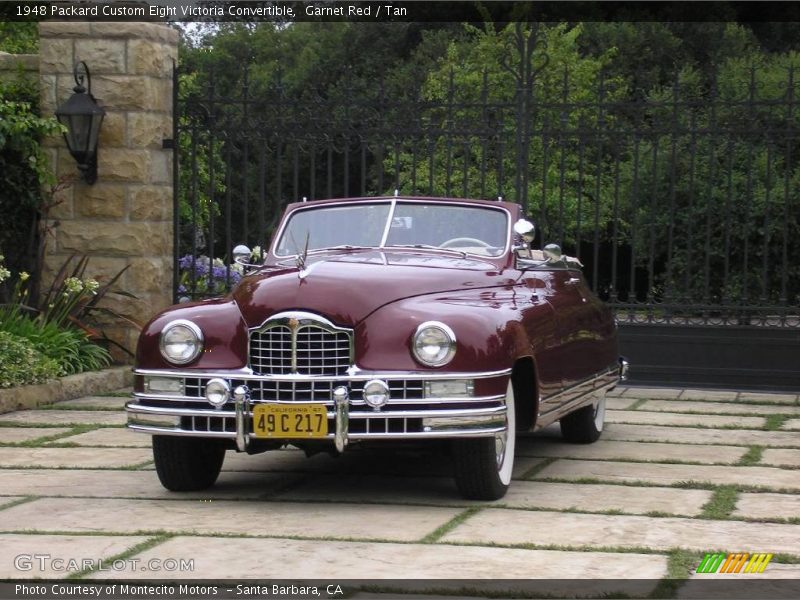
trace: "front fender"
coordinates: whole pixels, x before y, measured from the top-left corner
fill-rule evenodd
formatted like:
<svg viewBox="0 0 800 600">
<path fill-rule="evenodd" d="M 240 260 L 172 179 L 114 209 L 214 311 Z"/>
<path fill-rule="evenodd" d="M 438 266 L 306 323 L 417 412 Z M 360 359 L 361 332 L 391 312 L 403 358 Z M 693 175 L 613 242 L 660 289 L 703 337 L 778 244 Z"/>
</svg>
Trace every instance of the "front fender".
<svg viewBox="0 0 800 600">
<path fill-rule="evenodd" d="M 168 322 L 178 319 L 185 319 L 193 322 L 201 329 L 204 339 L 203 352 L 193 363 L 179 367 L 183 369 L 236 369 L 246 366 L 248 347 L 248 333 L 246 324 L 236 303 L 229 298 L 209 300 L 174 306 L 154 317 L 143 329 L 137 345 L 136 367 L 147 369 L 172 369 L 177 368 L 162 357 L 159 347 L 160 332 Z"/>
<path fill-rule="evenodd" d="M 530 354 L 530 345 L 521 322 L 521 307 L 514 300 L 512 290 L 491 289 L 436 294 L 405 299 L 386 305 L 373 313 L 356 327 L 356 365 L 363 370 L 430 370 L 436 372 L 449 372 L 491 371 L 511 368 L 518 357 Z M 417 361 L 411 352 L 412 338 L 419 324 L 431 320 L 443 322 L 454 331 L 457 342 L 456 354 L 450 363 L 441 367 L 429 367 Z"/>
</svg>

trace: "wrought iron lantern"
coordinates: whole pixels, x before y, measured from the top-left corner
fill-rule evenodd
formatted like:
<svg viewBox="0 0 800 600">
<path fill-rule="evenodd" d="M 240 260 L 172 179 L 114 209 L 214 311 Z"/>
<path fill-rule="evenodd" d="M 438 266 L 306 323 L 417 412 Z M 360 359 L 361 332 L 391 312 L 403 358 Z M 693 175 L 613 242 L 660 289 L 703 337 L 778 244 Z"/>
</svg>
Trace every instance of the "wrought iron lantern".
<svg viewBox="0 0 800 600">
<path fill-rule="evenodd" d="M 93 184 L 97 178 L 97 152 L 99 131 L 106 111 L 99 106 L 91 93 L 91 78 L 89 70 L 85 62 L 81 61 L 74 66 L 73 74 L 76 85 L 73 89 L 74 93 L 54 112 L 60 123 L 66 127 L 65 140 L 71 155 L 76 160 L 83 179 L 88 184 Z"/>
</svg>

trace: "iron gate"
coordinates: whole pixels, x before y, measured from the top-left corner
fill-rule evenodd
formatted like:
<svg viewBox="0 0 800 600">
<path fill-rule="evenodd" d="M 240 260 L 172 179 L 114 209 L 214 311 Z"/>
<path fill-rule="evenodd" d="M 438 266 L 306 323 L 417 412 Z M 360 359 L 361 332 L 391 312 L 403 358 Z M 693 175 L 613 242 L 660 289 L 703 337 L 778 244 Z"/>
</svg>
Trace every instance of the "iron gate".
<svg viewBox="0 0 800 600">
<path fill-rule="evenodd" d="M 543 78 L 548 56 L 537 50 L 536 30 L 517 25 L 514 59 L 502 64 L 512 85 L 498 87 L 489 74 L 467 84 L 452 73 L 443 89 L 396 89 L 388 80 L 360 87 L 345 80 L 336 95 L 287 95 L 279 73 L 268 81 L 251 79 L 251 64 L 227 73 L 175 71 L 175 301 L 221 294 L 239 278 L 230 265 L 230 250 L 236 243 L 265 247 L 286 203 L 305 199 L 400 194 L 509 199 L 526 207 L 537 226 L 538 243 L 558 242 L 566 253 L 579 257 L 592 288 L 615 308 L 621 327 L 623 353 L 630 355 L 634 382 L 773 388 L 800 388 L 800 219 L 797 75 L 789 67 L 781 84 L 764 89 L 755 66 L 734 86 L 710 76 L 706 86 L 689 86 L 678 79 L 655 95 L 624 96 L 624 83 L 598 72 L 591 94 L 577 87 L 569 70 Z"/>
</svg>

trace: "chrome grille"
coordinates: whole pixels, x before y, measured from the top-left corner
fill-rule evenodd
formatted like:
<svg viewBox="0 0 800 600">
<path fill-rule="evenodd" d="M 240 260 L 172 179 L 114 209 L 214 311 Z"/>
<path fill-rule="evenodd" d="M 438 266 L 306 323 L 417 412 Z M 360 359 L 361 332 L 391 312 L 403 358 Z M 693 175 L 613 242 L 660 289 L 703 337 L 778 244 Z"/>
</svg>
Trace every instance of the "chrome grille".
<svg viewBox="0 0 800 600">
<path fill-rule="evenodd" d="M 288 327 L 276 326 L 265 330 L 253 332 L 250 338 L 250 353 L 251 367 L 257 374 L 289 374 L 292 370 L 292 340 L 291 331 Z"/>
<path fill-rule="evenodd" d="M 352 340 L 350 332 L 346 330 L 334 330 L 305 320 L 299 324 L 295 321 L 294 327 L 281 324 L 272 324 L 251 333 L 250 340 L 250 366 L 257 375 L 275 375 L 294 374 L 316 376 L 344 376 L 352 363 Z"/>
<path fill-rule="evenodd" d="M 278 402 L 282 401 L 317 402 L 323 402 L 332 404 L 332 392 L 335 385 L 333 381 L 313 381 L 300 382 L 265 380 L 251 380 L 245 383 L 249 388 L 252 402 Z"/>
<path fill-rule="evenodd" d="M 329 332 L 320 328 L 307 326 L 299 329 L 297 333 L 296 350 L 298 372 L 309 375 L 344 375 L 350 364 L 350 336 L 344 332 Z"/>
</svg>

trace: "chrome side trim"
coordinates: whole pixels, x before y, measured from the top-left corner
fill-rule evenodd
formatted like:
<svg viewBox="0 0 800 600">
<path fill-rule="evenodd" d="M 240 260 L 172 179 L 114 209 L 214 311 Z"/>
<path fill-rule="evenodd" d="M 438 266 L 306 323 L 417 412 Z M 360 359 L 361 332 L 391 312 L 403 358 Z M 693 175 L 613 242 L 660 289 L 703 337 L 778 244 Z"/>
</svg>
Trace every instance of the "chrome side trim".
<svg viewBox="0 0 800 600">
<path fill-rule="evenodd" d="M 604 393 L 614 388 L 618 382 L 619 366 L 615 365 L 606 370 L 556 394 L 547 398 L 548 401 L 579 392 L 577 396 L 555 408 L 539 415 L 533 430 L 538 430 L 551 424 L 567 414 L 583 406 L 590 404 L 595 394 L 600 392 Z"/>
<path fill-rule="evenodd" d="M 169 377 L 200 378 L 223 378 L 245 380 L 289 381 L 300 382 L 323 381 L 339 380 L 339 378 L 328 376 L 285 375 L 257 375 L 249 368 L 238 369 L 207 371 L 186 371 L 172 370 L 138 369 L 133 370 L 134 375 Z M 480 379 L 506 376 L 511 375 L 511 368 L 502 370 L 478 372 L 449 372 L 445 373 L 428 371 L 364 371 L 356 370 L 340 379 L 343 381 L 368 381 L 372 379 L 400 379 L 423 380 L 466 379 Z"/>
</svg>

